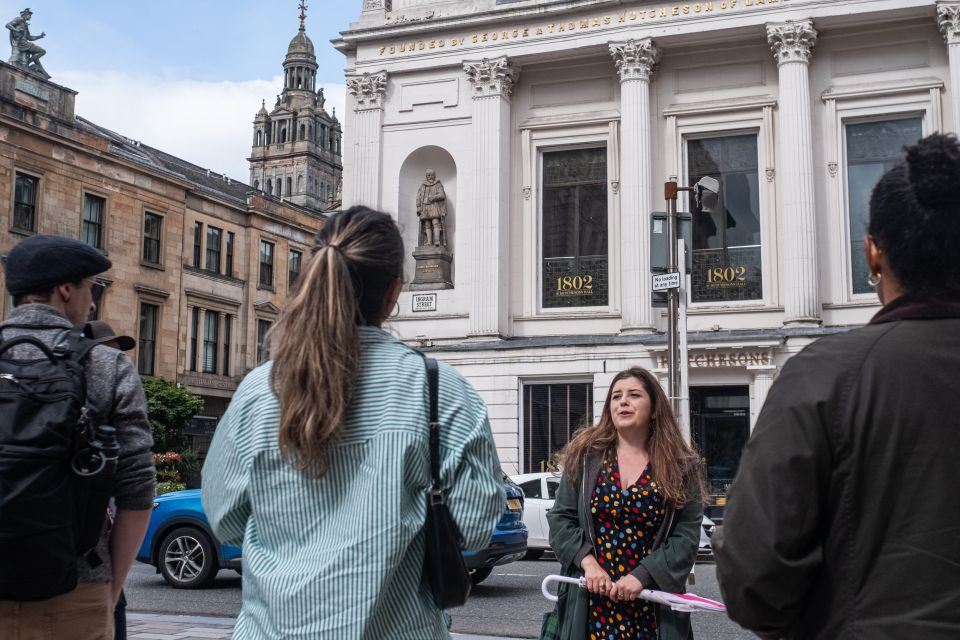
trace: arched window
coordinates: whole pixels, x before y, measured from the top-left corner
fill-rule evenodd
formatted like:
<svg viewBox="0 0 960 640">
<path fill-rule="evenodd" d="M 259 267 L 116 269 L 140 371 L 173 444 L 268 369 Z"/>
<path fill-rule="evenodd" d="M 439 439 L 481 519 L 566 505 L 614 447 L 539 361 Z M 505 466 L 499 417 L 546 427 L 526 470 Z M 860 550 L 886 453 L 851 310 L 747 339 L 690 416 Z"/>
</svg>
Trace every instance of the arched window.
<svg viewBox="0 0 960 640">
<path fill-rule="evenodd" d="M 260 184 L 259 180 L 255 180 L 254 183 L 254 188 L 257 190 L 259 190 Z"/>
<path fill-rule="evenodd" d="M 286 142 L 286 127 L 282 127 L 281 130 L 280 135 L 280 139 L 279 141 L 281 144 Z"/>
<path fill-rule="evenodd" d="M 283 180 L 282 178 L 278 178 L 277 183 L 277 196 L 282 198 L 283 194 Z"/>
<path fill-rule="evenodd" d="M 256 132 L 255 142 L 255 146 L 261 146 L 262 142 L 262 130 L 258 129 Z"/>
<path fill-rule="evenodd" d="M 297 193 L 302 193 L 303 191 L 303 177 L 302 175 L 298 175 L 297 184 Z"/>
<path fill-rule="evenodd" d="M 300 130 L 300 140 L 305 140 L 306 138 L 306 126 L 302 124 L 301 123 Z"/>
<path fill-rule="evenodd" d="M 268 179 L 266 185 L 266 192 L 269 196 L 273 194 L 273 184 L 272 179 Z"/>
<path fill-rule="evenodd" d="M 292 195 L 293 193 L 293 182 L 291 177 L 287 177 L 286 182 L 287 182 L 286 187 L 287 192 L 288 196 Z"/>
</svg>

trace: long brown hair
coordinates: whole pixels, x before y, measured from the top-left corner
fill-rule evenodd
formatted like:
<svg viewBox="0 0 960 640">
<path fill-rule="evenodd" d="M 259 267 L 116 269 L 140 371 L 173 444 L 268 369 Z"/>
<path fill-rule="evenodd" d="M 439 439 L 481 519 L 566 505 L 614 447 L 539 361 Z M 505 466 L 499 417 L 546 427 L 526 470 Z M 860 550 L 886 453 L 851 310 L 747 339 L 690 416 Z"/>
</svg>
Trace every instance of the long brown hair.
<svg viewBox="0 0 960 640">
<path fill-rule="evenodd" d="M 279 401 L 281 411 L 279 431 L 280 453 L 288 463 L 316 477 L 327 471 L 326 449 L 338 433 L 350 403 L 358 369 L 360 347 L 358 326 L 379 325 L 388 315 L 387 300 L 391 286 L 402 276 L 403 242 L 397 225 L 389 215 L 359 205 L 329 217 L 316 237 L 313 252 L 293 296 L 274 330 L 277 340 L 271 373 L 271 386 Z"/>
<path fill-rule="evenodd" d="M 619 381 L 628 378 L 634 378 L 642 384 L 651 401 L 651 418 L 648 448 L 651 467 L 660 491 L 674 507 L 681 507 L 690 500 L 685 484 L 685 477 L 692 473 L 701 490 L 701 500 L 706 498 L 705 485 L 699 456 L 693 447 L 685 441 L 669 400 L 655 376 L 643 367 L 632 367 L 617 374 L 611 382 L 599 421 L 595 426 L 580 428 L 558 456 L 564 473 L 574 482 L 578 482 L 583 471 L 583 459 L 586 454 L 602 454 L 616 451 L 617 433 L 611 414 L 611 399 L 614 385 Z"/>
</svg>

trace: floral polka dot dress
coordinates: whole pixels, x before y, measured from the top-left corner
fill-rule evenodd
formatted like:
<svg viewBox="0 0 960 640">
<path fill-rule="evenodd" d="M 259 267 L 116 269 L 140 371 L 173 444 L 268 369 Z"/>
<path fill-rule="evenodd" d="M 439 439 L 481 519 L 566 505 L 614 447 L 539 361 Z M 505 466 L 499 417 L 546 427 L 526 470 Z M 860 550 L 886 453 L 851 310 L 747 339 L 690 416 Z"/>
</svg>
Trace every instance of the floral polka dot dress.
<svg viewBox="0 0 960 640">
<path fill-rule="evenodd" d="M 600 566 L 612 576 L 614 581 L 628 574 L 637 567 L 641 559 L 652 552 L 653 543 L 665 513 L 665 505 L 662 495 L 657 491 L 649 463 L 634 484 L 622 490 L 616 456 L 610 456 L 602 465 L 591 499 L 591 508 L 594 525 L 595 545 Z M 603 596 L 590 593 L 589 598 L 588 636 L 590 640 L 655 640 L 658 636 L 654 604 L 643 600 L 628 602 L 614 602 Z"/>
</svg>

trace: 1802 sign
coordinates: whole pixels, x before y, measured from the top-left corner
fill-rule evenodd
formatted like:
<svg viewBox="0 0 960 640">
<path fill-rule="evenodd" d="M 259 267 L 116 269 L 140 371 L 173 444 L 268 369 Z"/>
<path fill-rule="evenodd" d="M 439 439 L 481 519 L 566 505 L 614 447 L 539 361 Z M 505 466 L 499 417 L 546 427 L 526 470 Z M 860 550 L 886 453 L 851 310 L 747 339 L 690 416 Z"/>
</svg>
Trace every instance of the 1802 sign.
<svg viewBox="0 0 960 640">
<path fill-rule="evenodd" d="M 564 276 L 556 278 L 556 296 L 562 296 L 593 295 L 593 283 L 594 277 L 591 275 L 577 275 L 575 276 Z"/>
</svg>

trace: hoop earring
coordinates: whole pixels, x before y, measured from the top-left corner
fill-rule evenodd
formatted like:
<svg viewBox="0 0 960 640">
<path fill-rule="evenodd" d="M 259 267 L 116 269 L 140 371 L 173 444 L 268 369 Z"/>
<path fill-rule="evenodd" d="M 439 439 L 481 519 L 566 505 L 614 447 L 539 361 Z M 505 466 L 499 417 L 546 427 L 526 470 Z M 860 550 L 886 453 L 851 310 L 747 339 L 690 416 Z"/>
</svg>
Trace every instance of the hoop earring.
<svg viewBox="0 0 960 640">
<path fill-rule="evenodd" d="M 395 311 L 390 315 L 388 317 L 392 319 L 393 318 L 397 318 L 400 314 L 400 309 L 399 302 L 395 303 L 396 307 Z"/>
<path fill-rule="evenodd" d="M 868 285 L 875 288 L 879 285 L 882 279 L 882 274 L 878 273 L 873 273 L 868 276 L 867 281 Z"/>
</svg>

